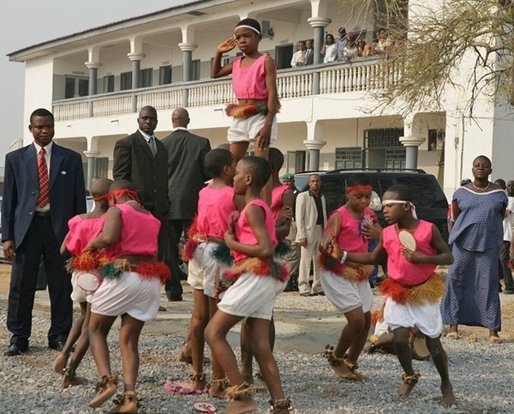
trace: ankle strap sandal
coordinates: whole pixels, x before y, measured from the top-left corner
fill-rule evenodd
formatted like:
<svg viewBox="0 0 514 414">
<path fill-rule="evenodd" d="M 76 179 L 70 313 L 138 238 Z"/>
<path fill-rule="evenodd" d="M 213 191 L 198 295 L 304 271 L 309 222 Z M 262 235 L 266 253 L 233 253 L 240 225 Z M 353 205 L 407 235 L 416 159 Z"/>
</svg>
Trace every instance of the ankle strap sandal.
<svg viewBox="0 0 514 414">
<path fill-rule="evenodd" d="M 118 378 L 116 374 L 113 374 L 108 376 L 104 376 L 96 383 L 95 389 L 97 393 L 93 399 L 89 403 L 90 408 L 96 408 L 100 406 L 104 403 L 116 393 L 118 381 Z"/>
<path fill-rule="evenodd" d="M 270 405 L 269 413 L 272 414 L 284 414 L 291 413 L 295 410 L 294 409 L 289 398 L 285 398 L 285 399 L 274 400 L 276 401 L 271 400 L 269 401 Z"/>
<path fill-rule="evenodd" d="M 140 406 L 138 397 L 136 391 L 124 391 L 122 394 L 118 394 L 113 402 L 116 406 L 109 413 L 137 413 L 137 410 Z"/>
<path fill-rule="evenodd" d="M 241 383 L 243 384 L 231 386 L 226 389 L 225 392 L 226 397 L 231 400 L 235 400 L 239 401 L 248 399 L 252 397 L 254 392 L 253 388 L 246 382 Z"/>
<path fill-rule="evenodd" d="M 404 383 L 410 385 L 415 385 L 418 381 L 421 376 L 421 375 L 419 372 L 411 375 L 402 374 L 402 377 L 401 377 Z"/>
<path fill-rule="evenodd" d="M 344 358 L 340 358 L 335 356 L 335 351 L 334 346 L 328 345 L 326 345 L 323 355 L 326 358 L 330 365 L 338 365 L 345 362 Z"/>
<path fill-rule="evenodd" d="M 205 381 L 206 377 L 204 373 L 202 372 L 195 373 L 195 372 L 190 375 L 190 380 L 193 381 Z"/>
</svg>

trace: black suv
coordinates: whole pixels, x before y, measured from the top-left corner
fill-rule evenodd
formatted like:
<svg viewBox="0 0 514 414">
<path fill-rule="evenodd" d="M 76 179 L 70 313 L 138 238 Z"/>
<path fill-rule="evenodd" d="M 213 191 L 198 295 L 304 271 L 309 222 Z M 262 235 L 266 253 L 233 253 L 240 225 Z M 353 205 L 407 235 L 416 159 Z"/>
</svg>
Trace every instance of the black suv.
<svg viewBox="0 0 514 414">
<path fill-rule="evenodd" d="M 326 197 L 328 214 L 346 202 L 345 190 L 348 178 L 355 173 L 365 173 L 371 178 L 373 189 L 381 198 L 386 190 L 393 185 L 406 185 L 412 191 L 418 217 L 436 224 L 442 235 L 444 240 L 448 239 L 447 217 L 448 203 L 445 195 L 435 177 L 419 169 L 412 170 L 406 169 L 366 169 L 352 170 L 341 169 L 330 171 L 323 171 L 303 172 L 295 174 L 295 185 L 300 192 L 308 189 L 308 177 L 312 174 L 319 174 L 321 178 L 321 191 Z M 386 225 L 382 213 L 378 212 L 379 219 L 382 225 Z"/>
</svg>

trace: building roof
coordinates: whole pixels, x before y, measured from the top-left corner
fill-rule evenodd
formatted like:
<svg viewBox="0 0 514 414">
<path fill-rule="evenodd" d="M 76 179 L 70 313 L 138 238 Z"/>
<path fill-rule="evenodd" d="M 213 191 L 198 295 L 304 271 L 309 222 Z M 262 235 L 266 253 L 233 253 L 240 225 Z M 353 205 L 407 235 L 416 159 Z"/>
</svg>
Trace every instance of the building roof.
<svg viewBox="0 0 514 414">
<path fill-rule="evenodd" d="M 82 40 L 98 35 L 132 27 L 144 23 L 152 22 L 166 18 L 188 14 L 195 16 L 203 15 L 199 9 L 232 2 L 235 0 L 193 0 L 168 8 L 145 14 L 121 20 L 81 31 L 29 46 L 7 54 L 11 61 L 23 62 L 29 59 L 39 57 L 47 54 L 52 47 L 56 47 Z"/>
</svg>

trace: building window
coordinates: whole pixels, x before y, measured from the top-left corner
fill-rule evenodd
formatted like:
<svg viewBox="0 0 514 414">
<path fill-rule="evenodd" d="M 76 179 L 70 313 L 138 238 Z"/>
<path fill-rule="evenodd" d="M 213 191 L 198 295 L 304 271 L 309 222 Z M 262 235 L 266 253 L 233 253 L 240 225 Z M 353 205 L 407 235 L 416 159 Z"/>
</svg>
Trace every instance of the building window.
<svg viewBox="0 0 514 414">
<path fill-rule="evenodd" d="M 197 60 L 192 60 L 191 71 L 191 79 L 192 81 L 199 80 L 200 78 L 200 61 L 199 59 Z"/>
<path fill-rule="evenodd" d="M 282 45 L 276 46 L 275 51 L 277 69 L 291 68 L 291 61 L 293 54 L 293 44 Z"/>
<path fill-rule="evenodd" d="M 404 169 L 406 166 L 406 152 L 405 148 L 399 148 L 395 149 L 385 149 L 385 167 L 393 169 Z"/>
<path fill-rule="evenodd" d="M 89 94 L 89 79 L 78 79 L 78 88 L 79 96 L 83 97 L 84 96 L 88 96 Z"/>
<path fill-rule="evenodd" d="M 140 78 L 139 83 L 140 83 L 139 87 L 151 87 L 152 85 L 152 75 L 153 71 L 152 67 L 147 69 L 142 69 L 140 72 Z"/>
<path fill-rule="evenodd" d="M 445 137 L 445 130 L 429 129 L 428 132 L 428 151 L 433 151 L 438 149 L 442 149 Z"/>
<path fill-rule="evenodd" d="M 363 152 L 362 148 L 358 147 L 346 147 L 342 148 L 335 148 L 335 169 L 359 169 L 363 168 Z"/>
<path fill-rule="evenodd" d="M 114 75 L 108 75 L 103 77 L 103 93 L 109 93 L 114 92 L 114 87 L 115 79 Z"/>
<path fill-rule="evenodd" d="M 287 172 L 300 172 L 305 170 L 306 156 L 306 150 L 300 150 L 298 151 L 287 151 L 286 158 L 286 168 Z"/>
<path fill-rule="evenodd" d="M 132 72 L 125 72 L 120 74 L 120 90 L 128 90 L 132 89 Z"/>
<path fill-rule="evenodd" d="M 65 77 L 65 99 L 69 99 L 75 97 L 75 78 L 67 77 Z"/>
<path fill-rule="evenodd" d="M 159 84 L 162 85 L 167 84 L 171 84 L 172 82 L 172 69 L 171 65 L 166 65 L 168 66 L 161 66 L 159 69 Z"/>
</svg>

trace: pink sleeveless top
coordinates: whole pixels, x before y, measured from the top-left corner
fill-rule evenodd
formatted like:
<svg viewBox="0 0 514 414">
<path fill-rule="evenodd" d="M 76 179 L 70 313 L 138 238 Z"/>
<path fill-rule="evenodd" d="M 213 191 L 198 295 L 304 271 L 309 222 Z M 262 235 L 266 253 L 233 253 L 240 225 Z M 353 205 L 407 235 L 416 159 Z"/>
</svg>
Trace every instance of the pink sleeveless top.
<svg viewBox="0 0 514 414">
<path fill-rule="evenodd" d="M 237 99 L 245 99 L 264 100 L 268 98 L 268 93 L 265 80 L 265 65 L 266 55 L 263 54 L 254 61 L 250 67 L 241 68 L 241 61 L 244 56 L 237 57 L 233 63 L 232 68 L 232 80 L 234 93 Z"/>
<path fill-rule="evenodd" d="M 232 212 L 237 211 L 233 201 L 234 195 L 233 187 L 227 186 L 218 189 L 214 189 L 209 185 L 200 191 L 199 196 L 197 221 L 197 227 L 200 234 L 204 236 L 217 238 L 222 240 L 228 228 L 230 216 Z"/>
<path fill-rule="evenodd" d="M 90 241 L 97 237 L 102 230 L 105 218 L 104 216 L 97 218 L 83 218 L 78 215 L 71 218 L 68 222 L 68 227 L 70 232 L 68 237 L 66 240 L 66 248 L 72 255 L 77 256 L 81 254 Z"/>
<path fill-rule="evenodd" d="M 271 208 L 273 219 L 276 220 L 279 214 L 283 207 L 283 204 L 282 199 L 284 194 L 290 187 L 286 185 L 282 185 L 276 187 L 272 189 L 271 198 Z"/>
<path fill-rule="evenodd" d="M 257 240 L 249 223 L 246 216 L 246 212 L 249 207 L 253 205 L 261 207 L 265 213 L 265 225 L 275 248 L 278 244 L 275 233 L 275 224 L 273 219 L 271 210 L 264 200 L 260 199 L 254 199 L 245 206 L 241 212 L 236 227 L 236 238 L 241 244 L 253 245 L 257 244 Z M 248 258 L 249 256 L 236 251 L 232 251 L 232 255 L 235 262 Z"/>
<path fill-rule="evenodd" d="M 363 211 L 363 217 L 359 219 L 354 218 L 348 209 L 344 205 L 332 213 L 341 215 L 341 224 L 340 231 L 337 237 L 337 242 L 340 248 L 349 252 L 368 252 L 369 240 L 363 236 L 361 229 L 363 222 L 368 221 L 376 222 L 377 218 L 375 214 L 371 209 L 367 208 Z"/>
<path fill-rule="evenodd" d="M 388 277 L 404 285 L 418 285 L 426 281 L 433 273 L 437 266 L 432 264 L 415 264 L 407 261 L 401 253 L 402 246 L 398 238 L 398 232 L 396 224 L 384 228 L 382 235 L 383 246 L 388 255 L 387 268 Z M 429 255 L 434 255 L 438 252 L 431 246 L 433 224 L 421 219 L 413 235 L 416 241 L 416 250 Z"/>
<path fill-rule="evenodd" d="M 117 243 L 105 250 L 106 255 L 111 258 L 130 255 L 153 256 L 157 256 L 158 239 L 158 235 L 160 228 L 160 221 L 151 214 L 138 211 L 128 204 L 117 204 L 116 207 L 120 209 L 122 217 L 122 225 L 120 238 Z"/>
</svg>

